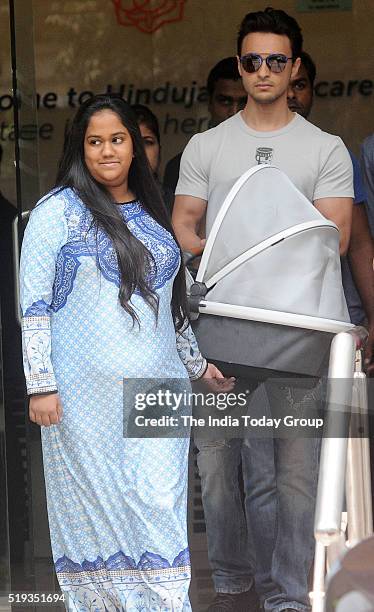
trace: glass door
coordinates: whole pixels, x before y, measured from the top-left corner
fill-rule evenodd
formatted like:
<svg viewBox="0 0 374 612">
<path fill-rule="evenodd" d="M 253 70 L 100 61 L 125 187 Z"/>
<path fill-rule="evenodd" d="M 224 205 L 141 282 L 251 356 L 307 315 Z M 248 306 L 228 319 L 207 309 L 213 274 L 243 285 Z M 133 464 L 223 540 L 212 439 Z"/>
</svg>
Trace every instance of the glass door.
<svg viewBox="0 0 374 612">
<path fill-rule="evenodd" d="M 18 279 L 19 265 L 19 252 L 23 231 L 28 219 L 29 211 L 40 197 L 39 146 L 33 31 L 33 1 L 13 0 L 0 0 L 1 30 L 2 40 L 6 42 L 1 48 L 0 133 L 2 152 L 2 163 L 0 179 L 1 201 L 1 261 L 5 263 L 1 267 L 1 338 L 0 439 L 0 590 L 3 596 L 2 604 L 6 604 L 6 592 L 55 592 L 55 579 L 50 548 L 40 441 L 40 428 L 29 422 L 22 366 Z"/>
</svg>

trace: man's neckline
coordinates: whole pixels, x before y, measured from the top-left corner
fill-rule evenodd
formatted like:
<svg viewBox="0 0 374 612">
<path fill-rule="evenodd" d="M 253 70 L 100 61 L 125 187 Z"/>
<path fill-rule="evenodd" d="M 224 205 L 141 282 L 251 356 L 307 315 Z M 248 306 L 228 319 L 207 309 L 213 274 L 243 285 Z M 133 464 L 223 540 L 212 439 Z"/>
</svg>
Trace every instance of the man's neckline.
<svg viewBox="0 0 374 612">
<path fill-rule="evenodd" d="M 242 116 L 242 112 L 238 112 L 236 116 L 242 128 L 253 135 L 264 138 L 282 134 L 287 132 L 295 127 L 303 119 L 298 113 L 294 113 L 294 117 L 284 126 L 275 130 L 263 131 L 256 130 L 248 125 Z"/>
</svg>

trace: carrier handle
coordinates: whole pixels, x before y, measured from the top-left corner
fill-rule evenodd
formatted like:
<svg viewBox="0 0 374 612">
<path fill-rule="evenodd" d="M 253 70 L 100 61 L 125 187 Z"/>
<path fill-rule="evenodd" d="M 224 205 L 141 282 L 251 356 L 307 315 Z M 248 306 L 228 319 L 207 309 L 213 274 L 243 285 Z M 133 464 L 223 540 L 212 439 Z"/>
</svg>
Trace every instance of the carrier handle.
<svg viewBox="0 0 374 612">
<path fill-rule="evenodd" d="M 338 231 L 337 226 L 332 222 L 326 219 L 325 220 L 304 222 L 293 226 L 292 227 L 275 234 L 258 244 L 248 249 L 227 264 L 217 272 L 210 278 L 205 281 L 208 289 L 212 288 L 214 285 L 238 267 L 247 261 L 271 247 L 272 247 L 286 239 L 302 232 L 317 228 L 332 228 Z"/>
</svg>

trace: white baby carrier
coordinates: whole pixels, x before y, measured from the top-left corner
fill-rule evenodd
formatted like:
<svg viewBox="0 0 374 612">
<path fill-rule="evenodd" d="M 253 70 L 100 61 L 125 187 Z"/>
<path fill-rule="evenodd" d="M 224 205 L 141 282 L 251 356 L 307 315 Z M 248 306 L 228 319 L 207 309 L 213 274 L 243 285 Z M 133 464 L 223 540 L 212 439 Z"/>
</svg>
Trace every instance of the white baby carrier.
<svg viewBox="0 0 374 612">
<path fill-rule="evenodd" d="M 316 376 L 324 373 L 327 364 L 330 345 L 333 335 L 351 328 L 342 286 L 339 251 L 339 235 L 337 227 L 323 216 L 278 168 L 263 164 L 250 169 L 231 185 L 221 185 L 210 195 L 207 218 L 207 241 L 195 282 L 188 281 L 194 330 L 202 353 L 209 359 L 269 370 Z"/>
</svg>

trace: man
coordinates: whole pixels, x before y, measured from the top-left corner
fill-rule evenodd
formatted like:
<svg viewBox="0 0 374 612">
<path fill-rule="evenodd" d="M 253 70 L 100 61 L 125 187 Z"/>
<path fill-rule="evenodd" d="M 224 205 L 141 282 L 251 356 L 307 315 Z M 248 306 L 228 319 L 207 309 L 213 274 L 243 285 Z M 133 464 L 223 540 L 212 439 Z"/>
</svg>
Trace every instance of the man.
<svg viewBox="0 0 374 612">
<path fill-rule="evenodd" d="M 224 121 L 245 107 L 247 96 L 242 84 L 238 68 L 236 57 L 228 57 L 219 61 L 212 69 L 209 74 L 207 81 L 207 88 L 209 96 L 209 100 L 208 109 L 211 116 L 210 127 L 214 127 Z M 165 170 L 163 184 L 165 188 L 170 189 L 174 193 L 178 181 L 180 164 L 182 153 L 181 152 L 167 163 Z"/>
<path fill-rule="evenodd" d="M 300 60 L 301 62 L 298 70 L 294 76 L 290 80 L 287 97 L 289 109 L 298 113 L 306 119 L 307 119 L 311 111 L 313 100 L 313 89 L 316 76 L 316 67 L 310 55 L 304 51 L 300 52 Z"/>
<path fill-rule="evenodd" d="M 361 153 L 361 163 L 363 174 L 364 182 L 367 194 L 367 210 L 372 234 L 374 237 L 374 134 L 372 134 L 366 138 L 363 143 Z"/>
<path fill-rule="evenodd" d="M 237 39 L 238 66 L 248 98 L 245 109 L 207 132 L 193 136 L 183 154 L 173 216 L 174 228 L 183 249 L 191 251 L 205 245 L 197 233 L 197 228 L 209 204 L 209 198 L 213 189 L 242 175 L 248 168 L 261 162 L 261 152 L 266 149 L 267 159 L 284 171 L 299 189 L 323 215 L 334 222 L 340 230 L 340 251 L 345 254 L 349 243 L 352 209 L 352 165 L 347 151 L 340 138 L 323 132 L 287 108 L 287 94 L 289 82 L 299 70 L 302 36 L 298 23 L 283 11 L 268 9 L 248 14 L 242 22 Z M 266 612 L 303 611 L 310 610 L 307 579 L 313 556 L 313 523 L 318 465 L 318 444 L 314 439 L 275 440 L 271 458 L 265 448 L 263 457 L 247 445 L 223 441 L 198 443 L 198 462 L 202 483 L 202 494 L 207 527 L 208 551 L 217 596 L 208 612 L 253 611 L 258 609 L 253 593 L 255 569 L 251 553 L 255 547 L 257 570 L 257 588 Z M 237 467 L 241 459 L 242 465 L 246 514 L 244 518 L 237 490 Z M 244 543 L 246 523 L 248 527 L 248 545 Z M 265 475 L 264 462 L 269 470 Z"/>
<path fill-rule="evenodd" d="M 350 153 L 353 166 L 354 182 L 354 201 L 351 237 L 347 257 L 342 259 L 342 272 L 343 284 L 351 319 L 356 325 L 368 324 L 369 336 L 365 353 L 365 362 L 369 372 L 374 370 L 373 359 L 374 355 L 374 277 L 372 264 L 374 253 L 374 245 L 370 230 L 365 204 L 366 196 L 363 186 L 359 164 L 354 156 Z M 288 91 L 288 105 L 291 110 L 298 113 L 307 119 L 311 111 L 313 103 L 313 88 L 316 75 L 316 67 L 310 55 L 303 51 L 300 55 L 301 63 L 298 71 L 291 80 Z"/>
</svg>

